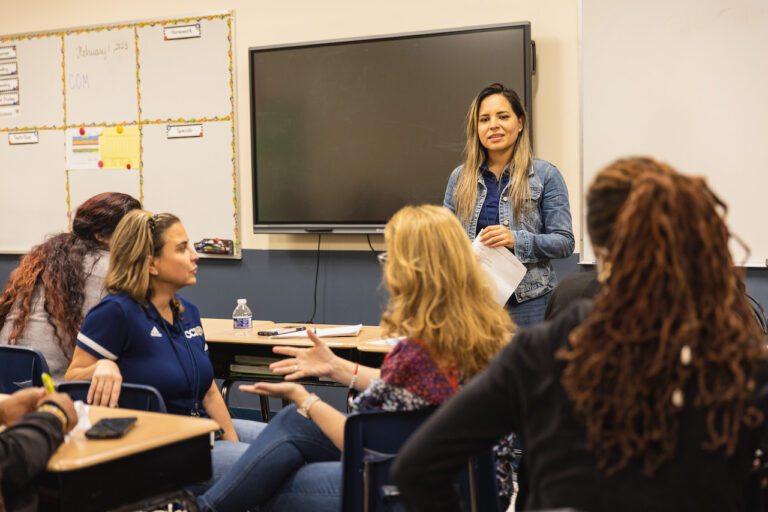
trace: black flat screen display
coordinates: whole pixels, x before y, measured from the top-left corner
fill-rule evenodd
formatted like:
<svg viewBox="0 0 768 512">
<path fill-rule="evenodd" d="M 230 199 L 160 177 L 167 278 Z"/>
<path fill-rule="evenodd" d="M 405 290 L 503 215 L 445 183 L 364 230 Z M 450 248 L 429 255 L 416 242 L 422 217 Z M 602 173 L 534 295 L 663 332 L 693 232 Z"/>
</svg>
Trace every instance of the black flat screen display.
<svg viewBox="0 0 768 512">
<path fill-rule="evenodd" d="M 254 232 L 289 232 L 320 231 L 377 232 L 396 211 L 406 204 L 442 203 L 449 174 L 461 162 L 464 143 L 465 118 L 471 99 L 486 85 L 499 81 L 516 90 L 531 111 L 531 58 L 530 27 L 527 23 L 439 32 L 250 49 L 250 66 Z"/>
</svg>

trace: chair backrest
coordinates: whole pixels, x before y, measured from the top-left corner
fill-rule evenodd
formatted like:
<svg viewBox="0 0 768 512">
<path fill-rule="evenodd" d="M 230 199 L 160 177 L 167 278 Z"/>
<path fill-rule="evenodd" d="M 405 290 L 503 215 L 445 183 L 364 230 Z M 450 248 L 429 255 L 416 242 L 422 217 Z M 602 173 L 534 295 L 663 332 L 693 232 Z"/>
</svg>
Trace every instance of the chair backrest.
<svg viewBox="0 0 768 512">
<path fill-rule="evenodd" d="M 761 329 L 762 333 L 768 335 L 768 316 L 760 303 L 753 297 L 747 294 L 747 298 L 752 308 L 757 321 Z"/>
<path fill-rule="evenodd" d="M 50 372 L 47 363 L 42 353 L 37 349 L 21 346 L 0 344 L 0 393 L 10 394 L 21 389 L 36 386 L 42 386 L 41 374 Z"/>
<path fill-rule="evenodd" d="M 157 389 L 151 386 L 123 382 L 118 402 L 119 408 L 133 409 L 165 413 L 167 410 L 163 399 Z M 58 391 L 69 394 L 72 399 L 86 401 L 87 396 L 91 381 L 79 380 L 81 381 L 69 381 L 63 382 L 58 385 Z"/>
<path fill-rule="evenodd" d="M 433 412 L 434 407 L 417 411 L 397 412 L 368 411 L 348 416 L 345 426 L 343 460 L 343 512 L 405 511 L 399 500 L 399 494 L 389 477 L 390 466 L 401 446 L 427 417 Z M 495 476 L 495 466 L 492 452 L 488 451 L 468 460 L 466 468 L 456 477 L 467 511 L 499 511 L 501 507 L 498 497 Z"/>
</svg>

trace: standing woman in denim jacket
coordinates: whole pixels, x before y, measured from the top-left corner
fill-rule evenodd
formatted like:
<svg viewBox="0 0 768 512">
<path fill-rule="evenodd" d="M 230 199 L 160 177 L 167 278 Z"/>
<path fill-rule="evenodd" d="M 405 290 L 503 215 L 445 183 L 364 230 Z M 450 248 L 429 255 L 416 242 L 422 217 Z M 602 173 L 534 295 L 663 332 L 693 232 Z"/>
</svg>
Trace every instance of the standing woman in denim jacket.
<svg viewBox="0 0 768 512">
<path fill-rule="evenodd" d="M 533 157 L 530 141 L 528 116 L 517 94 L 497 82 L 482 90 L 472 102 L 467 116 L 465 162 L 451 173 L 443 204 L 456 214 L 471 240 L 477 237 L 487 247 L 507 247 L 527 268 L 527 273 L 505 307 L 520 327 L 542 321 L 551 292 L 558 282 L 550 259 L 569 257 L 574 251 L 574 241 L 567 188 L 561 173 L 554 165 Z"/>
</svg>

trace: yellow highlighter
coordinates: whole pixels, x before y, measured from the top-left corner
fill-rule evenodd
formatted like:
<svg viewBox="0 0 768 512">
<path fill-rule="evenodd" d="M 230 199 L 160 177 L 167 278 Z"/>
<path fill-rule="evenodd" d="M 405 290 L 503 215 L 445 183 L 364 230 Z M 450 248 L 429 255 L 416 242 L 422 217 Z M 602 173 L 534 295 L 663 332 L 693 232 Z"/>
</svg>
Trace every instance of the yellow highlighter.
<svg viewBox="0 0 768 512">
<path fill-rule="evenodd" d="M 53 381 L 51 377 L 48 373 L 43 372 L 41 376 L 44 388 L 50 394 L 56 393 L 55 392 L 55 387 Z"/>
</svg>

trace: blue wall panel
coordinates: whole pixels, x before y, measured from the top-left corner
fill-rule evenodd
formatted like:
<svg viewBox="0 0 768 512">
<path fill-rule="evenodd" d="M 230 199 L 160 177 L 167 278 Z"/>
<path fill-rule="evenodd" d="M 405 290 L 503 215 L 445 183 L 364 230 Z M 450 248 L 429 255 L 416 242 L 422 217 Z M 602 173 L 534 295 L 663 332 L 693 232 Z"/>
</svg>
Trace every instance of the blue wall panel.
<svg viewBox="0 0 768 512">
<path fill-rule="evenodd" d="M 302 322 L 311 318 L 313 306 L 313 292 L 317 253 L 313 251 L 244 250 L 242 260 L 200 259 L 197 285 L 182 290 L 181 294 L 197 305 L 204 317 L 229 318 L 238 298 L 247 298 L 255 319 L 267 319 L 279 322 Z M 373 253 L 354 251 L 321 251 L 318 279 L 316 323 L 353 324 L 377 325 L 388 296 L 381 285 L 381 269 Z M 768 269 L 747 269 L 746 284 L 749 293 L 764 305 L 768 305 Z M 5 283 L 10 273 L 18 264 L 19 255 L 0 255 L 0 282 Z M 578 255 L 567 259 L 554 261 L 554 266 L 560 277 L 579 271 Z"/>
</svg>

